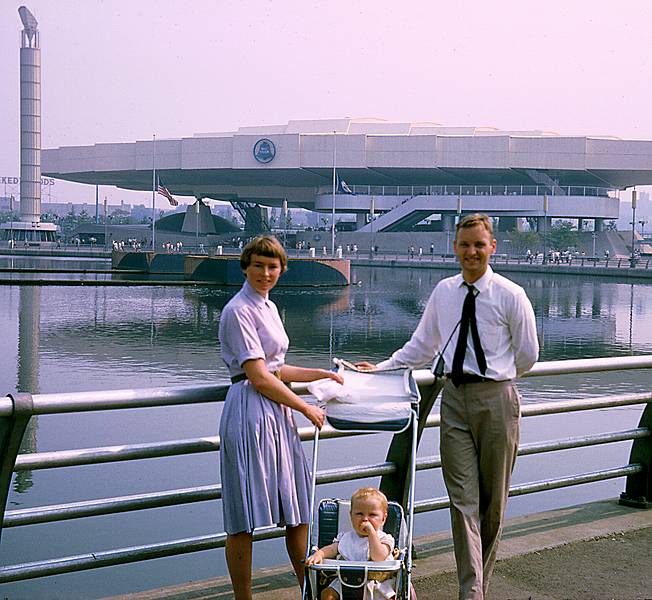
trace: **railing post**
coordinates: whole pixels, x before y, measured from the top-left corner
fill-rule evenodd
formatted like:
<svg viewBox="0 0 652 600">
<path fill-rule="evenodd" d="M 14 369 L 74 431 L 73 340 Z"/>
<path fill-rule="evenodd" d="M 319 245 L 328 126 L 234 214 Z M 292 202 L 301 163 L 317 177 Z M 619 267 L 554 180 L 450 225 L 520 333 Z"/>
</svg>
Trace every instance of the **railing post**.
<svg viewBox="0 0 652 600">
<path fill-rule="evenodd" d="M 406 510 L 409 490 L 409 484 L 410 462 L 412 446 L 412 427 L 405 431 L 394 435 L 386 456 L 386 461 L 396 464 L 396 469 L 394 473 L 381 476 L 380 490 L 387 496 L 388 500 L 400 503 Z M 427 418 L 444 384 L 443 378 L 437 378 L 433 384 L 426 386 L 420 386 L 421 398 L 419 405 L 419 415 L 417 431 L 417 448 L 420 441 Z"/>
<path fill-rule="evenodd" d="M 652 508 L 652 435 L 633 440 L 629 463 L 642 465 L 642 472 L 627 476 L 626 489 L 620 496 L 619 504 L 637 508 Z M 638 428 L 646 428 L 652 432 L 652 403 L 648 402 L 644 410 Z"/>
<path fill-rule="evenodd" d="M 30 419 L 33 413 L 33 404 L 32 395 L 28 393 L 17 393 L 9 396 L 13 404 L 13 412 L 11 416 L 0 417 L 0 514 L 3 518 L 0 522 L 0 537 L 2 532 L 2 525 L 14 468 L 21 442 Z"/>
</svg>

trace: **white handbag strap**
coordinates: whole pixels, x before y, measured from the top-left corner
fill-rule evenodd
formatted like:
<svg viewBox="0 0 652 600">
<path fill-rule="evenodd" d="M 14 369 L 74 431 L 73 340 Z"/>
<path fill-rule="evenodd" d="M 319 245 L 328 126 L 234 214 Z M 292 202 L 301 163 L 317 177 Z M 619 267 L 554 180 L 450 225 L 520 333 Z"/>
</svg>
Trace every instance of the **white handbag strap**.
<svg viewBox="0 0 652 600">
<path fill-rule="evenodd" d="M 341 566 L 337 566 L 337 572 L 338 578 L 341 584 L 346 587 L 353 588 L 360 588 L 367 584 L 368 570 L 367 566 L 364 567 L 364 578 L 362 582 L 358 585 L 346 583 L 341 576 Z"/>
</svg>

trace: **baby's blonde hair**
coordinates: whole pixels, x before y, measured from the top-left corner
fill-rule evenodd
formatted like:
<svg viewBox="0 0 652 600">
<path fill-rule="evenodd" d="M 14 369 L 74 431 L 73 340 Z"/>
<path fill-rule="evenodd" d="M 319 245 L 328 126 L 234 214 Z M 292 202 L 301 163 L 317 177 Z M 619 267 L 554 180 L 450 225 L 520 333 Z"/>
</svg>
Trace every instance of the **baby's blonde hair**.
<svg viewBox="0 0 652 600">
<path fill-rule="evenodd" d="M 351 497 L 351 510 L 355 501 L 359 500 L 363 500 L 367 498 L 375 498 L 380 502 L 382 509 L 385 514 L 387 513 L 388 501 L 386 495 L 376 488 L 372 487 L 364 487 L 355 491 Z"/>
</svg>

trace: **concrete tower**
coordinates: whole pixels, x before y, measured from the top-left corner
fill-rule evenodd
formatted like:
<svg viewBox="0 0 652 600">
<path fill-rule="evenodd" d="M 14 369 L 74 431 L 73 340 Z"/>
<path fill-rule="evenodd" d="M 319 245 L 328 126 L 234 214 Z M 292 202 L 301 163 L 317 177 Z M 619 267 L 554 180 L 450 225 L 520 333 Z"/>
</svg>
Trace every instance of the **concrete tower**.
<svg viewBox="0 0 652 600">
<path fill-rule="evenodd" d="M 20 63 L 20 203 L 21 221 L 1 225 L 2 239 L 29 245 L 42 245 L 54 242 L 57 228 L 54 224 L 40 222 L 41 214 L 41 98 L 40 45 L 38 24 L 34 16 L 25 6 L 21 6 L 18 10 L 23 26 L 21 34 Z"/>
<path fill-rule="evenodd" d="M 41 81 L 40 66 L 41 60 L 38 24 L 34 16 L 25 6 L 21 6 L 18 11 L 24 27 L 21 33 L 20 64 L 20 169 L 21 221 L 26 222 L 40 222 L 41 206 Z"/>
</svg>

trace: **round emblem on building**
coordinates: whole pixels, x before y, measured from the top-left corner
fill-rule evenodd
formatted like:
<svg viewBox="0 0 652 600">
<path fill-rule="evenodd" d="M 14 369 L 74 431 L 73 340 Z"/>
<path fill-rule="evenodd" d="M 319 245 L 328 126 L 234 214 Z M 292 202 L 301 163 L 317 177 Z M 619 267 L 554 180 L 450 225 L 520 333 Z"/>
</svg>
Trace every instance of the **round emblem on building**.
<svg viewBox="0 0 652 600">
<path fill-rule="evenodd" d="M 257 141 L 253 149 L 253 153 L 254 157 L 258 162 L 263 163 L 267 163 L 271 162 L 274 158 L 276 153 L 276 149 L 274 144 L 271 140 L 263 138 Z"/>
</svg>

